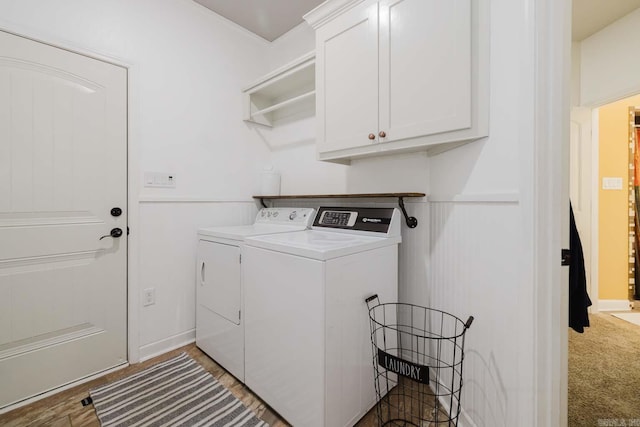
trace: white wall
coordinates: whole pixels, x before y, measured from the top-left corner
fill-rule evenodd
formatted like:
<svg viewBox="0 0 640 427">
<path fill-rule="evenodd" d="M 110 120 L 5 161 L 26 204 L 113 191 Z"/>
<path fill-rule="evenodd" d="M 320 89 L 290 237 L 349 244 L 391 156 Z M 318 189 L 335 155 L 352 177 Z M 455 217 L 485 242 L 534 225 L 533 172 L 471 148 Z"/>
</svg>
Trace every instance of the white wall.
<svg viewBox="0 0 640 427">
<path fill-rule="evenodd" d="M 571 88 L 570 103 L 571 107 L 581 106 L 580 94 L 581 88 L 581 42 L 572 42 L 571 51 Z"/>
<path fill-rule="evenodd" d="M 131 178 L 138 181 L 143 171 L 170 172 L 176 176 L 177 189 L 150 189 L 139 186 L 131 189 L 142 198 L 142 206 L 130 206 L 132 261 L 140 261 L 139 275 L 130 279 L 130 286 L 139 292 L 148 287 L 156 287 L 156 305 L 148 307 L 134 307 L 133 318 L 139 317 L 138 344 L 143 358 L 193 339 L 195 322 L 194 279 L 196 237 L 195 230 L 202 226 L 235 222 L 249 222 L 257 209 L 250 196 L 257 190 L 257 174 L 264 165 L 271 163 L 269 149 L 242 121 L 240 88 L 268 70 L 269 44 L 223 19 L 191 0 L 100 0 L 92 1 L 0 0 L 0 28 L 87 53 L 108 57 L 129 66 L 130 168 L 136 175 Z"/>
<path fill-rule="evenodd" d="M 634 11 L 581 42 L 581 104 L 585 106 L 596 106 L 605 104 L 640 92 L 640 57 L 637 53 L 637 30 L 640 26 L 640 8 Z"/>
<path fill-rule="evenodd" d="M 291 30 L 274 40 L 271 44 L 270 51 L 270 65 L 273 70 L 315 49 L 315 32 L 306 22 L 302 22 Z"/>
</svg>

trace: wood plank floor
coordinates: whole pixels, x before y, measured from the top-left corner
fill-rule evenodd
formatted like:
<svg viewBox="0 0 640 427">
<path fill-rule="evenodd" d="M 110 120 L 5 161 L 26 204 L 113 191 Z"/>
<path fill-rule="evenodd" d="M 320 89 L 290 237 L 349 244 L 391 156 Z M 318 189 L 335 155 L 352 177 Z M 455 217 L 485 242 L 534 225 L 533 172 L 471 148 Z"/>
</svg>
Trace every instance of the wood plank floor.
<svg viewBox="0 0 640 427">
<path fill-rule="evenodd" d="M 100 427 L 93 405 L 83 407 L 79 401 L 88 396 L 88 391 L 93 388 L 122 378 L 145 369 L 150 366 L 178 355 L 183 352 L 187 353 L 217 379 L 260 418 L 274 427 L 286 427 L 290 425 L 247 388 L 195 346 L 191 344 L 138 364 L 133 365 L 123 369 L 14 410 L 0 415 L 0 426 L 7 427 L 70 427 Z M 376 425 L 373 410 L 356 425 L 360 427 L 372 427 Z"/>
</svg>

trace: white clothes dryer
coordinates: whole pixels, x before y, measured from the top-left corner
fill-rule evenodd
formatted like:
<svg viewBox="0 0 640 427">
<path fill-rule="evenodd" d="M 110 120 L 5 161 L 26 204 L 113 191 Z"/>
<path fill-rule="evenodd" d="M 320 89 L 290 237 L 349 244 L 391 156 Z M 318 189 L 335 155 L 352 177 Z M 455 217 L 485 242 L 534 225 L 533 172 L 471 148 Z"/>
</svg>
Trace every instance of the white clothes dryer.
<svg viewBox="0 0 640 427">
<path fill-rule="evenodd" d="M 399 210 L 392 208 L 330 208 L 320 207 L 311 230 L 248 238 L 245 242 L 243 273 L 246 312 L 245 325 L 245 383 L 293 426 L 315 427 L 319 426 L 338 427 L 354 425 L 376 402 L 368 312 L 365 299 L 375 293 L 384 301 L 397 301 L 398 261 L 398 245 L 401 241 Z"/>
<path fill-rule="evenodd" d="M 243 283 L 241 269 L 244 239 L 251 236 L 300 231 L 307 229 L 313 219 L 315 211 L 310 208 L 264 208 L 259 211 L 253 225 L 211 227 L 198 230 L 196 301 L 196 345 L 224 368 L 241 381 L 245 381 L 244 366 L 244 326 L 242 318 L 243 310 Z"/>
</svg>

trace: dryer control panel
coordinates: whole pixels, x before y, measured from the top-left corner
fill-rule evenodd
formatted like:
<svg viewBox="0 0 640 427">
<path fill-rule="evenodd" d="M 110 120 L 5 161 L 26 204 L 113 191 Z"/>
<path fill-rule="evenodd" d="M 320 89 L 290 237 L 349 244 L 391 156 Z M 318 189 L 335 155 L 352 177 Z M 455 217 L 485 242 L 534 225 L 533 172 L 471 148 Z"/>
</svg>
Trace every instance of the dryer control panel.
<svg viewBox="0 0 640 427">
<path fill-rule="evenodd" d="M 318 225 L 327 226 L 339 226 L 352 227 L 354 226 L 358 216 L 358 213 L 354 211 L 346 211 L 326 210 L 322 212 L 321 216 L 318 221 Z"/>
<path fill-rule="evenodd" d="M 259 211 L 256 217 L 255 223 L 285 224 L 294 225 L 302 225 L 309 226 L 314 217 L 315 210 L 312 208 L 294 208 L 276 207 L 274 208 L 264 208 Z"/>
<path fill-rule="evenodd" d="M 342 207 L 320 207 L 314 221 L 312 229 L 324 229 L 328 231 L 339 231 L 350 232 L 360 234 L 373 234 L 385 236 L 394 236 L 400 234 L 399 211 L 394 208 L 364 208 Z"/>
</svg>

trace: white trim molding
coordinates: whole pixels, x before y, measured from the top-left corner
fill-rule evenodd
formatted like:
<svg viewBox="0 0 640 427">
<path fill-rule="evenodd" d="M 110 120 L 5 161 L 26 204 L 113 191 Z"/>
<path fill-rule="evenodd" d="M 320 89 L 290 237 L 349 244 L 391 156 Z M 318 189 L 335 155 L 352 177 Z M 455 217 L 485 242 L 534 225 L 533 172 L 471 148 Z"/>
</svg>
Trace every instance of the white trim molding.
<svg viewBox="0 0 640 427">
<path fill-rule="evenodd" d="M 473 194 L 451 194 L 431 195 L 427 196 L 427 201 L 433 203 L 513 203 L 517 204 L 520 200 L 520 194 L 517 192 L 510 192 L 508 193 L 495 193 Z"/>
<path fill-rule="evenodd" d="M 592 305 L 591 309 L 596 312 L 599 311 L 599 303 L 598 299 L 599 291 L 599 108 L 592 109 L 592 137 L 591 146 L 592 154 L 591 187 L 592 191 L 591 198 L 591 227 L 590 258 L 589 262 L 591 267 L 590 272 L 590 286 Z"/>
<path fill-rule="evenodd" d="M 631 309 L 633 302 L 628 300 L 620 300 L 602 299 L 598 300 L 598 311 L 602 312 L 617 311 L 627 311 Z"/>
<path fill-rule="evenodd" d="M 224 199 L 211 197 L 193 196 L 163 196 L 141 195 L 137 197 L 140 204 L 147 203 L 259 203 L 259 201 L 255 199 Z"/>
<path fill-rule="evenodd" d="M 567 427 L 568 359 L 568 269 L 560 264 L 561 248 L 569 246 L 569 132 L 571 44 L 571 0 L 536 0 L 529 3 L 532 27 L 527 30 L 532 38 L 523 48 L 527 52 L 530 48 L 533 63 L 522 65 L 533 67 L 533 144 L 522 155 L 531 155 L 532 173 L 530 182 L 525 175 L 522 211 L 532 210 L 530 237 L 533 244 L 532 264 L 534 309 L 533 314 L 533 371 L 535 386 L 533 422 L 526 424 L 542 427 Z"/>
<path fill-rule="evenodd" d="M 363 2 L 365 0 L 335 0 L 329 1 L 323 3 L 303 16 L 303 18 L 311 27 L 315 29 L 339 15 Z"/>
<path fill-rule="evenodd" d="M 140 347 L 140 362 L 142 362 L 165 353 L 195 342 L 195 329 L 192 329 L 159 341 L 145 345 Z"/>
<path fill-rule="evenodd" d="M 128 204 L 127 209 L 128 215 L 127 219 L 128 227 L 128 256 L 127 277 L 128 289 L 127 293 L 128 301 L 127 317 L 128 351 L 128 359 L 131 364 L 139 362 L 140 314 L 139 310 L 140 282 L 139 278 L 140 270 L 139 252 L 140 242 L 139 232 L 140 216 L 139 195 L 138 191 L 140 170 L 139 148 L 138 141 L 135 137 L 136 121 L 132 106 L 138 103 L 133 89 L 137 87 L 138 77 L 138 67 L 132 65 L 127 68 L 128 89 L 127 87 L 128 128 L 127 132 L 128 138 Z"/>
</svg>

